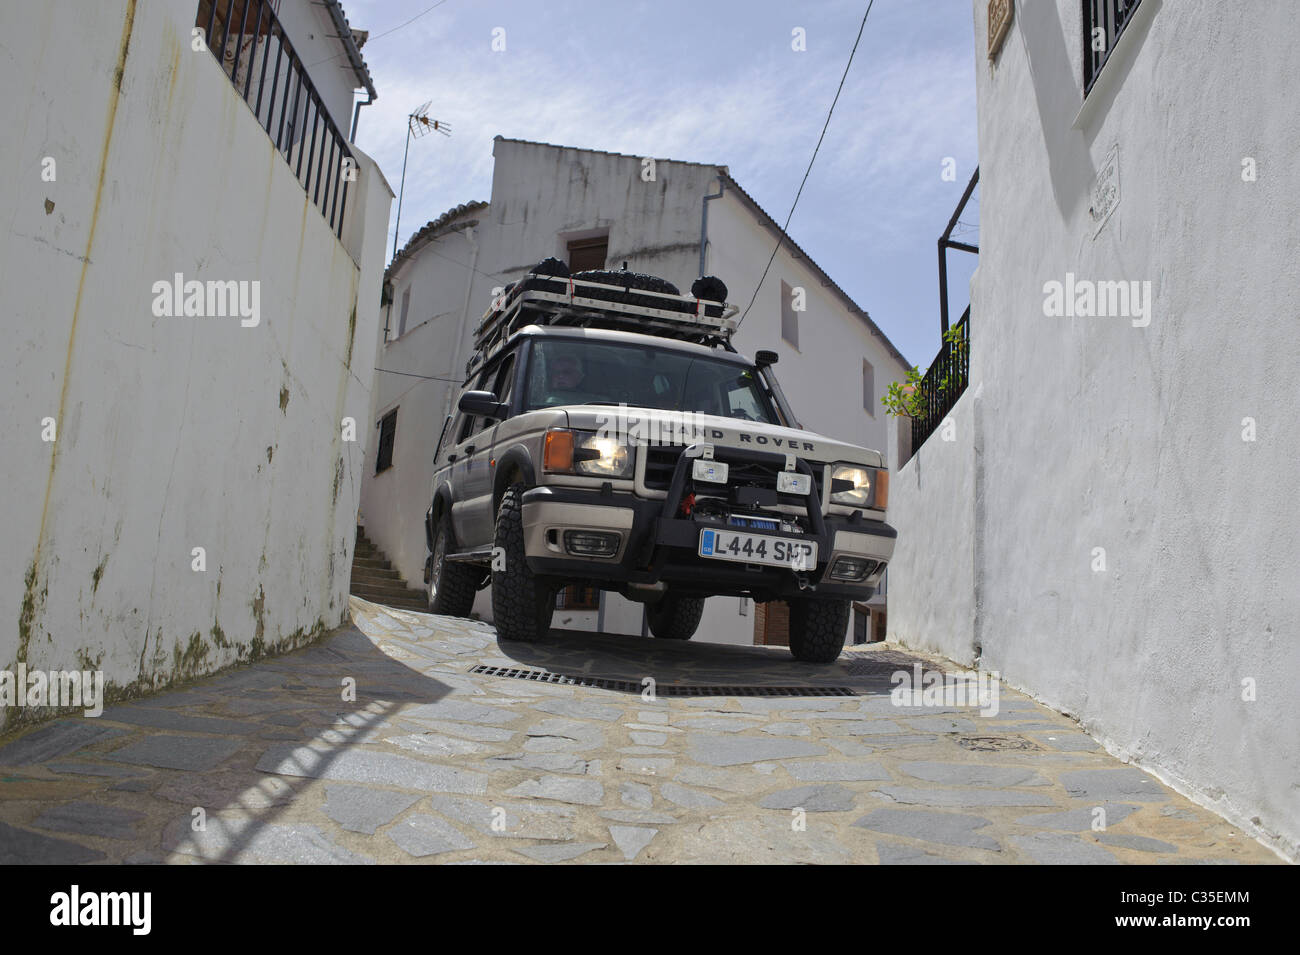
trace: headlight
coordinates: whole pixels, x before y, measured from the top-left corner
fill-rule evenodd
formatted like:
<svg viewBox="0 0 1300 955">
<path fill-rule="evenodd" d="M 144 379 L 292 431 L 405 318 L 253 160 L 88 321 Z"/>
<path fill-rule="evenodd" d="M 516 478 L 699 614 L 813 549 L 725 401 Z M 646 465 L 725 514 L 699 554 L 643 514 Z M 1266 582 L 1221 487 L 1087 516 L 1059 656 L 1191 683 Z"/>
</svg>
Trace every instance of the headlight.
<svg viewBox="0 0 1300 955">
<path fill-rule="evenodd" d="M 833 467 L 830 499 L 832 503 L 851 506 L 883 509 L 887 506 L 888 476 L 887 470 L 847 464 L 838 464 Z"/>
<path fill-rule="evenodd" d="M 545 471 L 620 478 L 630 477 L 632 472 L 632 457 L 626 444 L 615 439 L 588 432 L 553 429 L 546 432 L 543 462 Z"/>
</svg>

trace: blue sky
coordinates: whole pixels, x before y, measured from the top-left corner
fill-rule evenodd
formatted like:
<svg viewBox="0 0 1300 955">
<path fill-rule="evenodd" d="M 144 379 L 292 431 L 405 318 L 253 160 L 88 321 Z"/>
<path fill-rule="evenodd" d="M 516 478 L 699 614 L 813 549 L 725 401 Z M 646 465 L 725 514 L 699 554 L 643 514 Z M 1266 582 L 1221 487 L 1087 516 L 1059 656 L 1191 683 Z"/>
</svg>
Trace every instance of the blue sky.
<svg viewBox="0 0 1300 955">
<path fill-rule="evenodd" d="M 363 50 L 380 96 L 362 111 L 357 141 L 399 189 L 408 112 L 430 100 L 430 116 L 451 124 L 451 138 L 433 135 L 412 141 L 401 220 L 402 243 L 424 223 L 463 201 L 489 198 L 494 135 L 729 166 L 733 177 L 779 222 L 784 222 L 825 119 L 868 0 L 807 3 L 658 0 L 535 2 L 446 0 L 405 26 L 380 36 L 433 6 L 436 0 L 343 0 L 352 27 L 372 32 Z M 910 362 L 925 367 L 939 346 L 936 242 L 977 162 L 972 5 L 969 0 L 876 0 L 824 142 L 788 232 L 874 319 Z M 964 309 L 975 257 L 954 251 L 949 258 L 954 318 Z M 956 160 L 956 182 L 941 179 L 944 157 Z M 792 50 L 792 31 L 805 30 L 807 51 Z M 506 50 L 492 51 L 493 30 L 503 27 Z M 978 221 L 973 207 L 962 220 Z"/>
</svg>

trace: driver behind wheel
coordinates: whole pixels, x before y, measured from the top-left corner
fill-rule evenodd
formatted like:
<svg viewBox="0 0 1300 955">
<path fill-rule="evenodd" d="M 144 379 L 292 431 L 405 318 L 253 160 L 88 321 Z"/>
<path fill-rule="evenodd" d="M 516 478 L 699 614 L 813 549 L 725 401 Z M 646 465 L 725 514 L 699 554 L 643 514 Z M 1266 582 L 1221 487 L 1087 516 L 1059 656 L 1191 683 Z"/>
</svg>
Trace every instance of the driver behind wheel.
<svg viewBox="0 0 1300 955">
<path fill-rule="evenodd" d="M 591 397 L 582 388 L 586 378 L 585 364 L 580 356 L 571 352 L 561 352 L 552 356 L 548 363 L 545 405 L 551 405 L 581 403 Z"/>
</svg>

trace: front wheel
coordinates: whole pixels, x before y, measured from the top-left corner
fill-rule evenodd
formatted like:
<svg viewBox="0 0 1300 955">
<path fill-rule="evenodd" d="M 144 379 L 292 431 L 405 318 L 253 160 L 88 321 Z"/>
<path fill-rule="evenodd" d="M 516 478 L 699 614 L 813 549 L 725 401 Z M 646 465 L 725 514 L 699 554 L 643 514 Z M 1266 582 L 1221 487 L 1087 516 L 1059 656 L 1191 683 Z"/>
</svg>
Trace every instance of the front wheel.
<svg viewBox="0 0 1300 955">
<path fill-rule="evenodd" d="M 450 515 L 445 512 L 439 519 L 434 535 L 431 557 L 430 575 L 427 592 L 430 613 L 466 617 L 471 612 L 481 574 L 476 568 L 462 563 L 453 562 L 446 559 L 451 537 Z"/>
<path fill-rule="evenodd" d="M 666 594 L 657 603 L 649 605 L 646 610 L 648 629 L 656 638 L 674 640 L 689 640 L 695 633 L 701 620 L 704 607 L 704 598 L 679 596 Z"/>
<path fill-rule="evenodd" d="M 538 578 L 528 567 L 525 555 L 522 515 L 523 484 L 514 484 L 507 489 L 501 501 L 497 516 L 494 543 L 504 557 L 502 569 L 497 569 L 497 561 L 493 560 L 492 581 L 492 610 L 498 634 L 501 639 L 525 642 L 535 642 L 548 634 L 554 611 L 556 591 L 547 581 Z"/>
<path fill-rule="evenodd" d="M 792 654 L 797 660 L 813 663 L 831 663 L 837 659 L 845 641 L 851 606 L 849 600 L 794 598 L 789 601 L 789 647 Z"/>
</svg>

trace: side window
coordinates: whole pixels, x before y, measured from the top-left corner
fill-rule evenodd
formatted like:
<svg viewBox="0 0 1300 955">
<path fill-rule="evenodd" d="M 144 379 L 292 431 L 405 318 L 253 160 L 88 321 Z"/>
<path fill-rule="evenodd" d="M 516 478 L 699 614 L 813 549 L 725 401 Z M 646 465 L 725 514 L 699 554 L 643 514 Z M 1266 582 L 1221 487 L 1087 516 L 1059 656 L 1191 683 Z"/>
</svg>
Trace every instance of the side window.
<svg viewBox="0 0 1300 955">
<path fill-rule="evenodd" d="M 490 368 L 485 368 L 478 378 L 474 386 L 474 390 L 493 390 L 493 384 L 497 379 L 500 366 Z M 495 423 L 495 419 L 484 417 L 473 417 L 467 424 L 467 437 L 479 433 Z"/>
<path fill-rule="evenodd" d="M 474 416 L 467 416 L 459 414 L 456 421 L 456 435 L 455 444 L 459 444 L 465 441 L 472 434 L 475 421 Z"/>
<path fill-rule="evenodd" d="M 495 384 L 492 390 L 496 394 L 499 401 L 505 403 L 510 401 L 515 376 L 514 371 L 514 356 L 510 355 L 503 362 L 495 380 Z"/>
<path fill-rule="evenodd" d="M 408 285 L 403 294 L 402 298 L 398 328 L 397 337 L 401 337 L 405 332 L 407 323 L 411 293 L 411 287 Z"/>
<path fill-rule="evenodd" d="M 862 362 L 863 402 L 864 409 L 870 416 L 875 417 L 876 400 L 874 394 L 874 369 L 870 362 L 864 358 Z"/>
<path fill-rule="evenodd" d="M 781 298 L 781 330 L 782 338 L 797 350 L 799 346 L 798 327 L 798 316 L 794 308 L 794 296 L 793 287 L 782 280 L 780 284 Z"/>
<path fill-rule="evenodd" d="M 457 417 L 453 427 L 453 432 L 456 436 L 454 443 L 458 446 L 482 428 L 478 417 L 465 415 L 457 411 Z M 480 370 L 475 376 L 472 383 L 463 390 L 482 390 L 485 386 L 485 382 L 490 379 L 487 370 Z"/>
<path fill-rule="evenodd" d="M 393 410 L 384 416 L 379 423 L 380 434 L 376 462 L 376 475 L 392 467 L 396 425 L 397 409 Z"/>
</svg>

